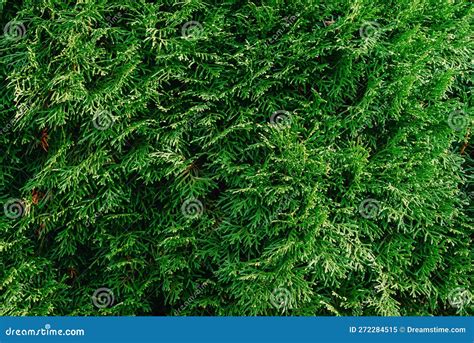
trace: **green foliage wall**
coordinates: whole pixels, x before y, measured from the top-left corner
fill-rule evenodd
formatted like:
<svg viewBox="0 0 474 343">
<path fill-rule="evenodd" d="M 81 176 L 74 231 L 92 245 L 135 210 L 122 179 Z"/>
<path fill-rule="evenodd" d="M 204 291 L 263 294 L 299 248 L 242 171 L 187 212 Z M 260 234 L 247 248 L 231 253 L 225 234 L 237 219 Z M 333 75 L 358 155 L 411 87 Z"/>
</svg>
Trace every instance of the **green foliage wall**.
<svg viewBox="0 0 474 343">
<path fill-rule="evenodd" d="M 0 315 L 464 315 L 472 313 L 472 139 L 472 4 L 458 0 L 190 1 L 100 0 L 1 0 L 0 70 L 2 81 L 0 111 L 0 199 L 4 208 L 0 221 Z"/>
</svg>

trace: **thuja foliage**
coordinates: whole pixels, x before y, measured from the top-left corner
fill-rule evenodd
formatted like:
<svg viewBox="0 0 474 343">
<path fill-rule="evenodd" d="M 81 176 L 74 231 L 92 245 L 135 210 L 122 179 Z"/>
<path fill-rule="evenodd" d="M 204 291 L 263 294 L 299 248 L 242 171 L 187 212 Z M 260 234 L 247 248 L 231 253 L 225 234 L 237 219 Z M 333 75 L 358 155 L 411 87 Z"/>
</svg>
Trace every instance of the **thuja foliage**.
<svg viewBox="0 0 474 343">
<path fill-rule="evenodd" d="M 1 74 L 0 197 L 3 209 L 0 221 L 0 315 L 464 315 L 472 313 L 472 179 L 472 4 L 462 0 L 182 1 L 106 0 L 1 0 Z M 106 299 L 96 291 L 106 289 Z"/>
</svg>

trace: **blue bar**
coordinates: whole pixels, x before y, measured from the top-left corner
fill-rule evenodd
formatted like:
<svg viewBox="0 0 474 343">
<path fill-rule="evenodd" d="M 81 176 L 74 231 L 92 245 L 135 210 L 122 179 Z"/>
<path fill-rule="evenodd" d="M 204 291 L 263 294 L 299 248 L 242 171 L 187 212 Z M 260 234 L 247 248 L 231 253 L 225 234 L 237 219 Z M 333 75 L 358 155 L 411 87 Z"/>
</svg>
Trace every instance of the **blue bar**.
<svg viewBox="0 0 474 343">
<path fill-rule="evenodd" d="M 0 317 L 0 343 L 39 342 L 134 342 L 172 343 L 177 342 L 221 343 L 286 342 L 291 343 L 374 342 L 428 342 L 433 343 L 440 342 L 473 343 L 474 317 Z"/>
</svg>

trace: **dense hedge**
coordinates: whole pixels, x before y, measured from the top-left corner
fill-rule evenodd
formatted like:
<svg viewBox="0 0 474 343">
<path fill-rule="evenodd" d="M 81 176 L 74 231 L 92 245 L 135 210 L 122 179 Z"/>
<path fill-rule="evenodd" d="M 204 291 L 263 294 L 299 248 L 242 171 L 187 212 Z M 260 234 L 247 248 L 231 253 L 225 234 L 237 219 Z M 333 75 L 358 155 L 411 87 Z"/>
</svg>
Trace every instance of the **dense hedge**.
<svg viewBox="0 0 474 343">
<path fill-rule="evenodd" d="M 472 111 L 473 5 L 461 0 L 199 1 L 89 0 L 0 0 L 3 34 L 1 38 L 0 197 L 4 210 L 0 222 L 0 315 L 464 315 L 472 313 L 472 169 Z"/>
</svg>

